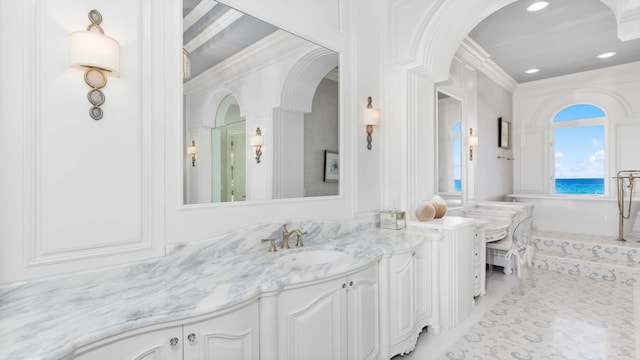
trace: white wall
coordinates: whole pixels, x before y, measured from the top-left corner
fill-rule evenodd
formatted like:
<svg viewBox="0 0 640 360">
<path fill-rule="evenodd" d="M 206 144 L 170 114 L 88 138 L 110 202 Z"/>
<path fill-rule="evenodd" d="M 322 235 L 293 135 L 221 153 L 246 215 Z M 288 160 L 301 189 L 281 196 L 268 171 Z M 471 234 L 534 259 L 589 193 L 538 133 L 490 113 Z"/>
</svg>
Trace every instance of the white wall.
<svg viewBox="0 0 640 360">
<path fill-rule="evenodd" d="M 476 187 L 476 197 L 478 201 L 487 200 L 505 200 L 505 195 L 513 192 L 513 161 L 504 158 L 498 159 L 498 156 L 513 158 L 512 149 L 502 149 L 498 147 L 498 118 L 501 117 L 506 120 L 512 121 L 512 93 L 497 83 L 488 76 L 482 72 L 478 72 L 478 117 L 477 134 L 479 138 L 479 145 L 476 150 L 477 155 Z"/>
<path fill-rule="evenodd" d="M 611 67 L 518 85 L 514 95 L 515 143 L 515 174 L 514 193 L 525 195 L 520 201 L 536 202 L 534 226 L 541 229 L 608 235 L 618 235 L 617 195 L 615 182 L 610 180 L 620 169 L 640 169 L 640 142 L 640 73 L 640 62 L 629 64 Z M 577 103 L 593 104 L 603 109 L 607 115 L 608 124 L 605 128 L 605 196 L 582 196 L 577 199 L 566 196 L 552 196 L 554 168 L 551 159 L 553 153 L 550 125 L 555 114 L 564 108 Z M 634 224 L 633 220 L 628 222 L 629 231 Z M 538 195 L 548 195 L 544 201 Z"/>
<path fill-rule="evenodd" d="M 9 154 L 2 157 L 2 180 L 0 186 L 0 204 L 1 281 L 12 281 L 93 267 L 97 263 L 104 265 L 122 263 L 164 254 L 164 190 L 163 137 L 165 117 L 162 105 L 165 97 L 163 82 L 164 66 L 150 59 L 162 58 L 164 1 L 141 1 L 132 6 L 130 1 L 118 0 L 106 3 L 95 1 L 64 0 L 58 1 L 0 2 L 0 41 L 7 50 L 2 52 L 0 95 L 2 102 L 0 113 L 0 153 Z M 88 88 L 83 79 L 83 72 L 69 67 L 69 35 L 72 31 L 85 30 L 89 22 L 86 15 L 95 6 L 102 14 L 104 32 L 119 41 L 121 49 L 120 77 L 109 77 L 105 89 L 104 117 L 97 122 L 89 116 Z"/>
</svg>

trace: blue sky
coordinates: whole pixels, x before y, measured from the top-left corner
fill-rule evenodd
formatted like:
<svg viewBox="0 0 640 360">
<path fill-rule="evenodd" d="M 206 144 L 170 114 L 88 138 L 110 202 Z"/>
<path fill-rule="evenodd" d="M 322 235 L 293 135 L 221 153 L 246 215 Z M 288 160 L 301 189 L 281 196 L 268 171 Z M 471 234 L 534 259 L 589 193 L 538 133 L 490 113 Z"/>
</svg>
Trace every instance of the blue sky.
<svg viewBox="0 0 640 360">
<path fill-rule="evenodd" d="M 592 126 L 586 126 L 567 128 L 559 128 L 555 129 L 555 175 L 557 179 L 570 178 L 604 178 L 604 125 L 594 125 Z M 555 122 L 600 117 L 606 116 L 599 108 L 589 105 L 580 104 L 570 107 L 560 112 L 554 120 Z"/>
</svg>

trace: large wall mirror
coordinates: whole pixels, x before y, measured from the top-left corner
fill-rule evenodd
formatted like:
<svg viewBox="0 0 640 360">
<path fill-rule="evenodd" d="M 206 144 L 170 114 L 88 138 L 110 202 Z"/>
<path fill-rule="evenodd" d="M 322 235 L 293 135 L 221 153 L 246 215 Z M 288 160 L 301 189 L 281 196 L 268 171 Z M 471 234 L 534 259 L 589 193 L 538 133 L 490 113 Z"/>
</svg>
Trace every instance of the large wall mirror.
<svg viewBox="0 0 640 360">
<path fill-rule="evenodd" d="M 437 116 L 436 126 L 437 142 L 437 180 L 438 194 L 445 199 L 450 207 L 454 207 L 461 206 L 462 196 L 462 170 L 463 158 L 462 145 L 463 141 L 462 106 L 462 101 L 455 97 L 440 90 L 437 90 L 436 102 Z"/>
<path fill-rule="evenodd" d="M 205 0 L 183 0 L 183 82 L 184 152 L 183 195 L 185 204 L 229 202 L 338 195 L 340 186 L 335 177 L 326 182 L 325 173 L 326 153 L 337 153 L 339 149 L 339 54 L 218 2 Z M 258 154 L 251 141 L 259 130 L 263 144 Z"/>
</svg>

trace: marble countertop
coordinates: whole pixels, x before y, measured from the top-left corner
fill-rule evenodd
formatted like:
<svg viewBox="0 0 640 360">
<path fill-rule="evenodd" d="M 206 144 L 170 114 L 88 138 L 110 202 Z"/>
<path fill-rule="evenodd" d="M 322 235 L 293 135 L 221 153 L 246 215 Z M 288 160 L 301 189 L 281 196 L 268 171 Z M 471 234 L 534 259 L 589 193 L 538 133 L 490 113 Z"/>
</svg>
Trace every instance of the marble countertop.
<svg viewBox="0 0 640 360">
<path fill-rule="evenodd" d="M 257 298 L 263 293 L 277 291 L 287 286 L 339 275 L 362 268 L 388 254 L 412 248 L 427 240 L 439 240 L 440 234 L 423 230 L 392 230 L 380 229 L 369 223 L 335 222 L 316 223 L 310 222 L 289 222 L 287 227 L 309 232 L 304 238 L 305 247 L 268 253 L 268 243 L 260 243 L 263 238 L 281 238 L 281 224 L 261 225 L 216 238 L 206 243 L 176 246 L 167 257 L 122 266 L 7 285 L 0 287 L 0 359 L 58 359 L 69 354 L 77 347 L 129 330 L 166 322 L 175 321 L 214 312 Z M 297 251 L 306 251 L 319 248 L 330 248 L 350 254 L 349 263 L 334 267 L 332 263 L 293 269 L 273 261 L 279 256 Z M 292 237 L 291 245 L 296 243 Z"/>
</svg>

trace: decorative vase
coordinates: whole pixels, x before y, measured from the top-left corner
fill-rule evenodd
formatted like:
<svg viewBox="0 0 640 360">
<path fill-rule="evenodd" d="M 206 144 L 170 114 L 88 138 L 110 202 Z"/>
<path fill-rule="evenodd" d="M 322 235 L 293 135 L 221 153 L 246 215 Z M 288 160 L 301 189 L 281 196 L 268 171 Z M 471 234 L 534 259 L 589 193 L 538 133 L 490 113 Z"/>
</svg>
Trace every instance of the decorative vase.
<svg viewBox="0 0 640 360">
<path fill-rule="evenodd" d="M 435 207 L 428 201 L 425 200 L 417 207 L 416 212 L 416 218 L 420 221 L 427 221 L 431 220 L 435 217 L 436 211 Z"/>
<path fill-rule="evenodd" d="M 446 214 L 447 210 L 447 204 L 445 200 L 441 197 L 438 195 L 434 195 L 429 201 L 433 206 L 435 209 L 435 214 L 434 218 L 441 218 Z"/>
</svg>

